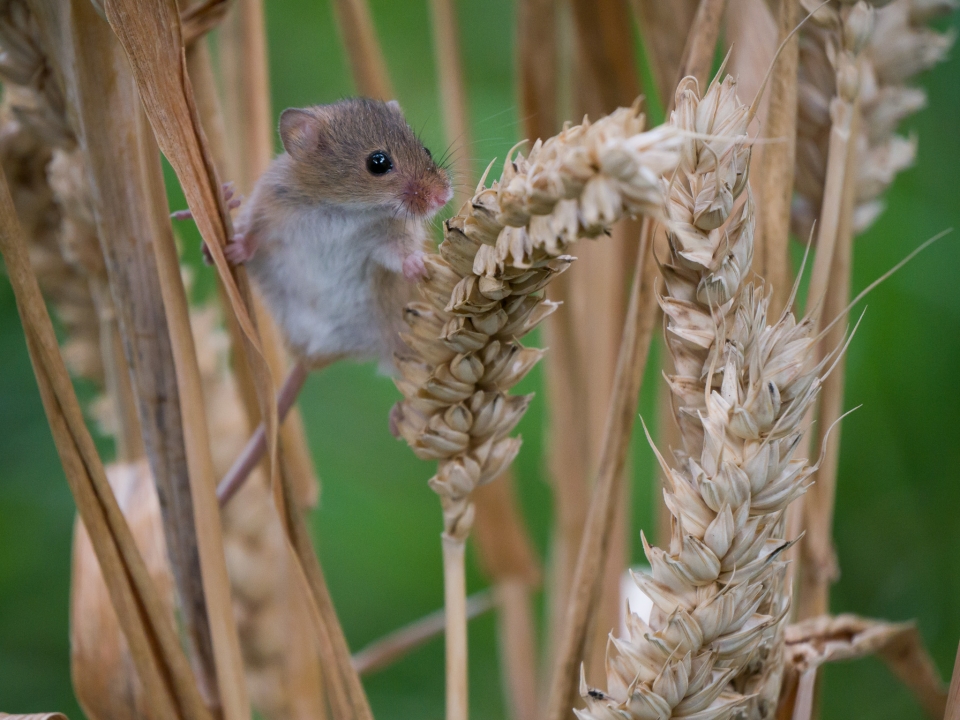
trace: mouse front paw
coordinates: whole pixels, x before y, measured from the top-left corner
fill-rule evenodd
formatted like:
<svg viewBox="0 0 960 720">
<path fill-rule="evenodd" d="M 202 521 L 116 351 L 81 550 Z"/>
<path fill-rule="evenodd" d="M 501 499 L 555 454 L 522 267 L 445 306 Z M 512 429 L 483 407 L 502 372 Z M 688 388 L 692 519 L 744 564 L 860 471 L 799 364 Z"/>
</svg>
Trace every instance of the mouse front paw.
<svg viewBox="0 0 960 720">
<path fill-rule="evenodd" d="M 228 242 L 224 248 L 224 254 L 228 262 L 232 265 L 239 265 L 251 260 L 256 251 L 257 244 L 252 235 L 248 234 L 238 233 Z M 214 265 L 212 256 L 206 243 L 204 242 L 201 248 L 204 262 L 208 265 Z"/>
<path fill-rule="evenodd" d="M 402 269 L 403 275 L 405 279 L 411 282 L 415 282 L 424 279 L 428 276 L 428 271 L 424 261 L 426 254 L 420 250 L 409 255 L 403 260 Z"/>
<path fill-rule="evenodd" d="M 257 247 L 255 236 L 251 233 L 237 233 L 227 244 L 224 249 L 224 253 L 227 259 L 231 264 L 236 265 L 245 263 L 252 259 L 255 254 Z"/>
</svg>

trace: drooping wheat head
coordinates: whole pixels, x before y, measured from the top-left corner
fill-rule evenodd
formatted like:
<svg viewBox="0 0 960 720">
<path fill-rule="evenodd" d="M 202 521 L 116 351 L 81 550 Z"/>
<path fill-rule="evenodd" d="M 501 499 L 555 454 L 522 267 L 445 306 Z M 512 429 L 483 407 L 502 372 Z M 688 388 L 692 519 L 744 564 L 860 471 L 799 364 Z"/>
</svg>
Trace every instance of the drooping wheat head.
<svg viewBox="0 0 960 720">
<path fill-rule="evenodd" d="M 565 254 L 570 243 L 582 237 L 598 237 L 624 214 L 659 213 L 662 206 L 659 179 L 677 164 L 675 133 L 661 129 L 643 132 L 644 119 L 636 107 L 624 108 L 596 122 L 565 128 L 559 135 L 533 147 L 528 157 L 508 155 L 501 179 L 488 188 L 482 187 L 445 226 L 445 237 L 438 254 L 427 257 L 429 277 L 419 285 L 424 302 L 409 304 L 404 313 L 411 332 L 403 336 L 411 354 L 398 359 L 400 374 L 397 385 L 405 397 L 394 413 L 397 430 L 420 458 L 439 460 L 439 470 L 429 483 L 442 499 L 445 533 L 462 539 L 469 532 L 473 514 L 470 496 L 474 488 L 495 478 L 515 458 L 520 441 L 509 436 L 531 400 L 507 393 L 533 366 L 544 351 L 523 347 L 518 340 L 558 307 L 538 293 L 558 274 L 567 269 L 573 258 Z"/>
</svg>

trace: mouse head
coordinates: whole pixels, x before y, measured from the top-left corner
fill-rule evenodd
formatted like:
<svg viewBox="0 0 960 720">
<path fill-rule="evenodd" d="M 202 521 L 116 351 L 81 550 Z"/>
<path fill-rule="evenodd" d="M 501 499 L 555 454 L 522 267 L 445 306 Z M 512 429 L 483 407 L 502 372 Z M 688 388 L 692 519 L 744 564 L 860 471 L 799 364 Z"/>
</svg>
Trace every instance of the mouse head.
<svg viewBox="0 0 960 720">
<path fill-rule="evenodd" d="M 305 194 L 335 203 L 373 209 L 382 207 L 386 212 L 423 217 L 431 217 L 450 200 L 453 193 L 447 172 L 436 164 L 431 154 L 408 125 L 397 103 L 355 98 L 327 105 L 285 110 L 280 117 L 280 135 L 285 149 L 293 161 L 295 174 Z"/>
</svg>

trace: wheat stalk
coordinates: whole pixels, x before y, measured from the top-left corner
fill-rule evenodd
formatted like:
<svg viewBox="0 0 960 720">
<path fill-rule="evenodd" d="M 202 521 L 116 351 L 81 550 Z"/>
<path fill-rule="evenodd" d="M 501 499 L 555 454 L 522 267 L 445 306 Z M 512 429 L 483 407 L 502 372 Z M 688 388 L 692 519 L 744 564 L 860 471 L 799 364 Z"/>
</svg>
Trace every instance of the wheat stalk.
<svg viewBox="0 0 960 720">
<path fill-rule="evenodd" d="M 198 552 L 186 448 L 191 434 L 184 432 L 184 413 L 172 359 L 171 343 L 152 248 L 161 229 L 144 219 L 144 211 L 152 206 L 151 188 L 146 188 L 149 175 L 143 167 L 150 155 L 149 144 L 141 146 L 144 124 L 137 124 L 139 104 L 132 86 L 121 79 L 110 87 L 111 92 L 90 93 L 92 78 L 117 56 L 111 34 L 94 12 L 85 6 L 68 15 L 60 4 L 37 2 L 28 11 L 23 3 L 10 3 L 5 10 L 13 21 L 5 35 L 8 59 L 20 56 L 22 66 L 35 68 L 29 80 L 43 95 L 48 109 L 41 115 L 58 134 L 57 143 L 69 149 L 78 139 L 85 152 L 88 172 L 80 172 L 82 189 L 91 191 L 98 206 L 98 232 L 112 294 L 132 300 L 114 306 L 135 383 L 143 436 L 159 491 L 164 498 L 166 534 L 187 630 L 195 656 L 202 689 L 213 703 L 217 703 L 210 630 Z M 116 153 L 120 137 L 127 139 L 126 153 Z M 61 96 L 69 98 L 73 122 L 68 126 L 66 102 Z M 74 34 L 83 35 L 85 43 L 73 43 Z M 125 168 L 138 183 L 122 177 Z"/>
<path fill-rule="evenodd" d="M 853 237 L 867 228 L 884 209 L 881 196 L 898 172 L 913 163 L 916 142 L 894 134 L 899 121 L 925 104 L 924 92 L 904 85 L 911 75 L 940 61 L 952 43 L 952 34 L 940 34 L 926 28 L 927 19 L 950 10 L 954 3 L 898 0 L 874 11 L 863 3 L 839 12 L 826 6 L 815 17 L 822 27 L 811 28 L 801 44 L 801 97 L 796 176 L 798 196 L 794 206 L 794 225 L 803 227 L 819 216 L 818 250 L 810 285 L 810 302 L 822 302 L 820 326 L 839 319 L 825 339 L 828 348 L 842 333 L 849 293 Z M 826 454 L 810 495 L 803 503 L 803 525 L 810 531 L 803 547 L 798 612 L 805 619 L 827 612 L 829 587 L 838 574 L 831 533 L 840 439 L 836 436 L 826 446 Z M 843 399 L 844 366 L 842 360 L 825 386 L 820 404 L 816 440 L 823 444 L 825 429 L 840 415 Z M 824 145 L 824 123 L 829 130 L 829 140 Z"/>
<path fill-rule="evenodd" d="M 666 290 L 661 300 L 676 374 L 668 378 L 684 443 L 673 469 L 659 457 L 670 483 L 664 497 L 674 519 L 669 548 L 644 547 L 653 572 L 634 576 L 655 607 L 648 624 L 631 613 L 626 637 L 610 640 L 606 692 L 581 688 L 588 710 L 577 713 L 583 718 L 663 718 L 670 717 L 727 718 L 740 711 L 750 717 L 770 717 L 779 691 L 779 632 L 790 602 L 782 584 L 785 568 L 779 556 L 788 545 L 782 538 L 784 508 L 800 493 L 813 468 L 793 455 L 801 436 L 800 421 L 819 390 L 810 320 L 796 321 L 789 311 L 767 326 L 767 300 L 757 285 L 742 283 L 750 271 L 755 213 L 747 184 L 749 149 L 746 130 L 753 111 L 738 102 L 734 80 L 714 81 L 701 98 L 693 78 L 681 82 L 671 122 L 683 130 L 708 134 L 711 139 L 690 139 L 683 146 L 680 169 L 669 184 L 667 207 L 670 253 L 663 267 Z"/>
</svg>

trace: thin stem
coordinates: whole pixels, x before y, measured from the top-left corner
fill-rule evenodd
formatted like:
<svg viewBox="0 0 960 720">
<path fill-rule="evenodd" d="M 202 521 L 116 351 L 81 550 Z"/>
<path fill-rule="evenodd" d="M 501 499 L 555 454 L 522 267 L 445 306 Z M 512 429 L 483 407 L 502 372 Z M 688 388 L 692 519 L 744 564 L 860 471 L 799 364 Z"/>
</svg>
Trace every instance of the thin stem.
<svg viewBox="0 0 960 720">
<path fill-rule="evenodd" d="M 337 0 L 334 4 L 338 24 L 348 57 L 354 82 L 360 94 L 377 99 L 388 100 L 393 98 L 394 94 L 368 6 L 366 0 Z"/>
<path fill-rule="evenodd" d="M 444 100 L 441 107 L 446 138 L 449 143 L 468 149 L 472 147 L 470 131 L 468 104 L 459 40 L 460 35 L 453 0 L 431 0 L 430 4 L 433 27 L 434 49 L 441 96 Z M 455 178 L 459 186 L 454 199 L 454 206 L 458 207 L 470 192 L 467 188 L 472 187 L 473 173 L 471 169 L 470 153 L 462 151 L 456 153 L 453 161 Z"/>
<path fill-rule="evenodd" d="M 430 640 L 444 633 L 446 618 L 445 610 L 441 608 L 398 629 L 371 643 L 352 655 L 353 666 L 360 675 L 368 675 L 379 671 L 393 664 Z M 469 596 L 466 600 L 467 620 L 471 620 L 489 611 L 497 605 L 496 594 L 487 589 Z"/>
<path fill-rule="evenodd" d="M 442 538 L 444 577 L 444 602 L 446 626 L 445 644 L 446 658 L 446 720 L 468 720 L 468 683 L 467 618 L 465 572 L 465 541 L 443 533 Z"/>
<path fill-rule="evenodd" d="M 841 221 L 843 200 L 848 179 L 848 159 L 853 136 L 852 127 L 854 112 L 853 103 L 840 103 L 830 132 L 827 173 L 824 189 L 824 201 L 822 207 L 813 268 L 808 293 L 807 307 L 808 311 L 824 300 L 827 288 Z"/>
<path fill-rule="evenodd" d="M 230 469 L 217 486 L 217 497 L 221 507 L 227 503 L 241 487 L 266 452 L 266 431 L 264 423 L 260 423 Z M 293 405 L 307 378 L 309 371 L 303 363 L 297 362 L 291 370 L 277 396 L 278 420 L 282 423 L 287 413 Z"/>
<path fill-rule="evenodd" d="M 597 600 L 597 591 L 609 546 L 625 461 L 637 406 L 639 392 L 657 312 L 657 306 L 652 273 L 655 269 L 650 250 L 653 223 L 648 218 L 644 223 L 619 355 L 596 482 L 593 489 L 583 539 L 581 543 L 562 632 L 557 645 L 546 714 L 546 720 L 562 720 L 568 716 L 574 704 L 578 668 L 585 646 L 590 619 Z"/>
<path fill-rule="evenodd" d="M 765 147 L 759 170 L 758 202 L 759 244 L 763 246 L 763 265 L 754 264 L 756 271 L 769 285 L 772 291 L 770 313 L 772 317 L 780 316 L 791 290 L 788 246 L 791 203 L 795 160 L 799 51 L 799 33 L 787 39 L 799 20 L 799 0 L 780 0 L 777 22 L 779 42 L 787 42 L 775 64 L 770 82 L 770 96 L 765 138 L 780 140 Z"/>
<path fill-rule="evenodd" d="M 508 469 L 496 480 L 476 489 L 473 495 L 476 516 L 473 534 L 482 568 L 495 584 L 495 592 L 498 598 L 498 642 L 501 661 L 502 684 L 510 717 L 514 720 L 534 720 L 536 709 L 537 677 L 537 659 L 536 623 L 533 615 L 532 600 L 533 589 L 540 584 L 540 567 L 516 497 L 512 472 Z"/>
<path fill-rule="evenodd" d="M 828 443 L 827 432 L 842 413 L 845 359 L 841 356 L 834 371 L 825 379 L 819 402 L 816 432 L 810 434 L 817 439 L 810 452 L 817 452 L 827 441 L 825 457 L 812 478 L 814 483 L 802 501 L 804 528 L 807 534 L 799 550 L 801 557 L 798 596 L 797 618 L 804 619 L 829 612 L 829 587 L 838 574 L 832 539 L 832 524 L 839 456 L 839 433 L 835 430 Z M 826 281 L 818 282 L 815 295 L 814 281 L 819 280 L 817 262 L 826 251 L 818 244 L 808 303 L 819 301 L 818 332 L 846 310 L 849 299 L 853 236 L 852 217 L 856 195 L 856 170 L 857 156 L 855 142 L 838 142 L 837 150 L 845 153 L 837 162 L 832 177 L 828 169 L 821 229 L 833 226 L 833 231 L 825 238 L 821 232 L 820 238 L 829 242 L 832 257 L 821 264 L 820 273 L 826 267 Z M 846 324 L 841 318 L 821 341 L 818 353 L 820 360 L 843 342 Z M 850 103 L 841 134 L 847 134 L 847 140 L 856 136 L 859 119 L 859 103 Z M 830 198 L 831 177 L 840 185 L 838 198 Z M 834 165 L 833 130 L 831 138 L 829 167 Z"/>
<path fill-rule="evenodd" d="M 499 582 L 495 587 L 498 609 L 498 631 L 503 683 L 506 693 L 508 706 L 511 710 L 512 720 L 535 720 L 537 711 L 536 685 L 537 681 L 537 643 L 534 618 L 531 603 L 531 586 L 519 579 L 507 579 Z"/>
</svg>

